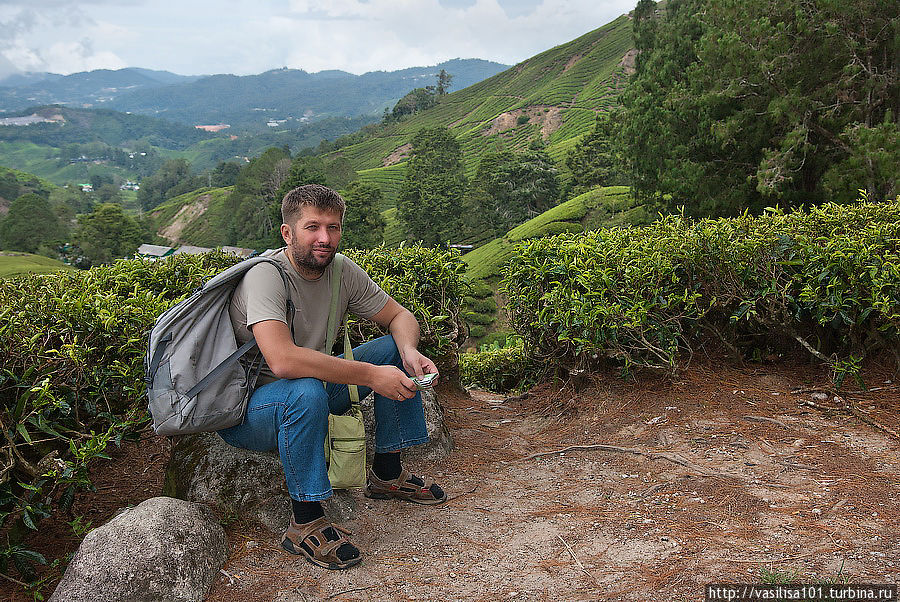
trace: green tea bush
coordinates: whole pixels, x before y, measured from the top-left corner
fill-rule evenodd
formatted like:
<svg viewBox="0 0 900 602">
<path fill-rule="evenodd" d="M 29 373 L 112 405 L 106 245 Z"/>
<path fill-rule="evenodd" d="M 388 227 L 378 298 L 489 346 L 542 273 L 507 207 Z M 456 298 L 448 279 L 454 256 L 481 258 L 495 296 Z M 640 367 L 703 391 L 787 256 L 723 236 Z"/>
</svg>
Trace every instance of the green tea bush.
<svg viewBox="0 0 900 602">
<path fill-rule="evenodd" d="M 471 295 L 476 298 L 480 299 L 489 297 L 493 295 L 493 290 L 490 285 L 483 281 L 478 281 L 471 284 Z"/>
<path fill-rule="evenodd" d="M 459 354 L 460 382 L 467 387 L 477 387 L 497 392 L 503 392 L 523 389 L 535 382 L 537 374 L 537 365 L 526 356 L 522 340 L 511 341 L 509 346 L 501 347 L 497 344 L 491 348 L 474 353 Z"/>
<path fill-rule="evenodd" d="M 491 324 L 495 321 L 495 317 L 492 315 L 483 314 L 475 312 L 465 312 L 464 317 L 467 322 L 471 324 L 483 325 L 486 326 Z"/>
<path fill-rule="evenodd" d="M 517 344 L 521 344 L 522 339 L 509 329 L 500 329 L 492 332 L 483 337 L 479 343 L 479 350 L 483 351 L 489 349 L 498 349 Z"/>
<path fill-rule="evenodd" d="M 473 325 L 469 327 L 469 337 L 475 339 L 483 337 L 487 332 L 487 327 L 480 325 Z"/>
<path fill-rule="evenodd" d="M 668 216 L 647 227 L 596 231 L 585 235 L 565 235 L 523 243 L 506 269 L 502 286 L 509 299 L 508 311 L 512 327 L 525 338 L 527 348 L 537 358 L 554 361 L 567 368 L 586 367 L 607 357 L 621 361 L 626 369 L 643 366 L 672 370 L 704 344 L 713 341 L 745 355 L 764 346 L 798 346 L 833 365 L 837 383 L 867 354 L 881 349 L 896 352 L 900 341 L 900 205 L 895 201 L 875 204 L 863 201 L 850 206 L 831 204 L 787 213 L 773 209 L 758 217 L 748 215 L 727 219 L 693 221 L 681 216 Z"/>
<path fill-rule="evenodd" d="M 0 442 L 0 529 L 18 531 L 36 528 L 36 523 L 58 508 L 70 508 L 77 490 L 91 487 L 87 468 L 95 458 L 105 458 L 109 442 L 119 443 L 147 423 L 143 362 L 148 332 L 159 314 L 238 259 L 214 253 L 200 256 L 178 255 L 161 261 L 131 260 L 89 270 L 0 280 L 0 428 L 5 436 Z M 414 312 L 422 327 L 423 350 L 439 362 L 456 364 L 456 342 L 465 335 L 458 314 L 464 286 L 459 276 L 464 267 L 457 255 L 418 247 L 348 252 L 389 294 Z M 19 572 L 27 578 L 26 553 L 16 546 L 7 546 L 7 557 L 0 549 L 0 568 L 10 560 L 22 564 Z"/>
<path fill-rule="evenodd" d="M 472 311 L 472 312 L 484 314 L 494 314 L 497 310 L 497 305 L 495 300 L 491 297 L 480 299 L 469 296 L 464 298 L 464 306 Z"/>
<path fill-rule="evenodd" d="M 420 349 L 441 367 L 456 368 L 458 345 L 467 337 L 460 315 L 460 307 L 467 288 L 461 276 L 465 268 L 457 251 L 446 251 L 414 245 L 397 248 L 382 247 L 366 251 L 348 250 L 346 254 L 370 274 L 374 281 L 402 305 L 414 313 L 421 327 L 421 338 Z M 351 323 L 351 338 L 355 344 L 381 335 L 380 329 L 368 322 L 362 323 Z"/>
<path fill-rule="evenodd" d="M 224 255 L 194 257 L 183 255 L 162 262 L 128 261 L 84 271 L 26 276 L 0 282 L 0 424 L 5 436 L 0 445 L 0 528 L 14 527 L 19 521 L 27 528 L 34 529 L 38 520 L 51 514 L 55 505 L 68 509 L 77 490 L 90 487 L 87 468 L 94 458 L 104 458 L 109 441 L 118 442 L 146 420 L 142 360 L 146 343 L 145 335 L 159 313 L 235 260 Z M 23 564 L 19 571 L 26 577 L 29 570 Z"/>
</svg>

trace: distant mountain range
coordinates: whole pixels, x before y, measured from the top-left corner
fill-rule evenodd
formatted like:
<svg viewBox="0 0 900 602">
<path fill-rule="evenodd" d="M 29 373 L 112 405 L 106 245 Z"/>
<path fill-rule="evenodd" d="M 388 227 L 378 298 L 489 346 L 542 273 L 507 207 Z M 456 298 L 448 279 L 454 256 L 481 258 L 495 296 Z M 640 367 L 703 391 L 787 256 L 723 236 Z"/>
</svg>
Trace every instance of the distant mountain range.
<svg viewBox="0 0 900 602">
<path fill-rule="evenodd" d="M 49 73 L 28 73 L 14 74 L 0 80 L 0 110 L 6 112 L 17 111 L 38 105 L 58 104 L 71 105 L 78 107 L 104 105 L 111 100 L 125 94 L 136 91 L 188 83 L 198 80 L 203 76 L 183 76 L 165 71 L 156 71 L 138 68 L 127 68 L 118 70 L 108 70 L 104 69 L 64 75 Z"/>
<path fill-rule="evenodd" d="M 205 125 L 228 124 L 233 131 L 260 132 L 272 127 L 297 128 L 307 123 L 331 117 L 379 116 L 382 110 L 414 88 L 433 84 L 441 68 L 453 75 L 452 90 L 459 90 L 502 71 L 509 66 L 478 59 L 456 59 L 433 66 L 409 68 L 392 72 L 379 71 L 358 75 L 334 70 L 315 73 L 285 68 L 247 76 L 221 75 L 199 76 L 183 76 L 167 72 L 135 68 L 116 70 L 97 70 L 64 76 L 46 73 L 16 74 L 0 80 L 0 117 L 40 105 L 59 104 L 79 108 L 102 108 L 163 118 L 187 125 Z"/>
</svg>

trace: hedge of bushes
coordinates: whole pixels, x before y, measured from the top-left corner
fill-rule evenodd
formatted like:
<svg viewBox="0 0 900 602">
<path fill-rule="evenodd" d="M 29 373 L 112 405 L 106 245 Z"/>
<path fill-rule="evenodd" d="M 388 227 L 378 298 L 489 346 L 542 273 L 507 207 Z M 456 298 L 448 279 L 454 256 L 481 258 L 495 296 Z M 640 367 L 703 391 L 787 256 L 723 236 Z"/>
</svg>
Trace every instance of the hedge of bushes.
<svg viewBox="0 0 900 602">
<path fill-rule="evenodd" d="M 460 355 L 459 368 L 461 384 L 467 387 L 475 387 L 500 392 L 522 389 L 533 384 L 538 373 L 537 365 L 526 355 L 521 339 L 510 339 L 504 344 L 483 345 L 477 353 L 464 353 Z"/>
<path fill-rule="evenodd" d="M 624 368 L 651 367 L 674 370 L 702 346 L 713 343 L 729 351 L 744 355 L 800 349 L 832 364 L 838 384 L 868 354 L 882 349 L 897 353 L 900 342 L 900 204 L 860 202 L 848 206 L 832 204 L 786 213 L 773 209 L 760 216 L 693 221 L 681 216 L 667 216 L 646 227 L 622 229 L 603 229 L 584 235 L 566 235 L 524 242 L 505 271 L 502 288 L 509 298 L 508 310 L 511 325 L 524 339 L 530 355 L 570 368 L 584 368 L 610 357 L 621 362 Z"/>
<path fill-rule="evenodd" d="M 90 487 L 87 468 L 94 459 L 106 457 L 105 451 L 110 442 L 119 443 L 147 423 L 143 362 L 147 333 L 158 315 L 213 275 L 237 261 L 232 257 L 216 253 L 199 256 L 180 255 L 156 262 L 133 260 L 84 271 L 24 277 L 0 282 L 0 424 L 4 437 L 0 442 L 0 528 L 15 533 L 36 528 L 36 523 L 59 508 L 69 508 L 77 490 Z M 456 341 L 463 335 L 457 311 L 464 286 L 458 276 L 464 268 L 456 255 L 415 247 L 347 253 L 398 301 L 413 310 L 422 325 L 424 351 L 439 360 L 456 361 Z M 19 572 L 29 579 L 27 560 L 38 558 L 19 546 L 7 546 L 6 553 L 0 548 L 0 570 L 11 560 L 20 564 Z"/>
<path fill-rule="evenodd" d="M 401 304 L 415 313 L 421 328 L 420 350 L 434 360 L 440 368 L 456 368 L 458 345 L 467 337 L 460 315 L 460 308 L 467 287 L 462 278 L 465 267 L 457 251 L 446 251 L 414 245 L 397 248 L 380 247 L 369 251 L 349 250 L 345 253 L 371 275 L 373 280 Z M 382 334 L 375 324 L 368 322 L 351 322 L 351 338 L 355 344 L 374 338 Z"/>
</svg>

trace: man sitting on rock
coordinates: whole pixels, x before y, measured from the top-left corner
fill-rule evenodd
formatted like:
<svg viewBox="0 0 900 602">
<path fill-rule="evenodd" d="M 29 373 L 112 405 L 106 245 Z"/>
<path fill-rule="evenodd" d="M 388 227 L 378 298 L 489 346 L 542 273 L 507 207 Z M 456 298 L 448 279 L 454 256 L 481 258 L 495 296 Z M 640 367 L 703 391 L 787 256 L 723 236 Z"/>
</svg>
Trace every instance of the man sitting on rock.
<svg viewBox="0 0 900 602">
<path fill-rule="evenodd" d="M 359 385 L 360 398 L 374 390 L 375 456 L 366 484 L 366 496 L 381 499 L 398 498 L 422 504 L 440 504 L 447 498 L 440 487 L 401 468 L 399 450 L 428 441 L 421 396 L 410 376 L 438 372 L 434 363 L 417 350 L 420 330 L 414 315 L 389 296 L 355 263 L 346 259 L 342 270 L 338 314 L 340 324 L 347 311 L 373 321 L 392 333 L 352 350 L 355 361 L 330 356 L 325 348 L 331 293 L 332 262 L 340 242 L 345 203 L 338 193 L 322 185 L 306 185 L 293 189 L 283 198 L 281 234 L 287 246 L 274 256 L 288 274 L 289 292 L 275 266 L 265 263 L 253 267 L 236 289 L 229 311 L 240 345 L 254 336 L 264 359 L 257 386 L 251 397 L 243 423 L 218 432 L 229 445 L 259 451 L 279 450 L 293 509 L 293 518 L 282 539 L 282 546 L 291 553 L 304 555 L 311 563 L 331 569 L 346 569 L 362 561 L 360 552 L 348 539 L 345 532 L 325 518 L 321 502 L 332 495 L 323 451 L 329 413 L 342 414 L 350 408 L 348 384 Z M 289 329 L 286 293 L 296 309 Z"/>
</svg>

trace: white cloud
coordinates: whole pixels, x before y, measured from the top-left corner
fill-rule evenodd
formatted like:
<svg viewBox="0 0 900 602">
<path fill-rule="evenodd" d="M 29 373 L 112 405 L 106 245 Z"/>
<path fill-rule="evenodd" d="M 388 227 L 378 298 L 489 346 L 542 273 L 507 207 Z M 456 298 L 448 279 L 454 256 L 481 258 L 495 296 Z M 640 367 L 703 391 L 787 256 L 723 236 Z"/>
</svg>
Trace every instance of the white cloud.
<svg viewBox="0 0 900 602">
<path fill-rule="evenodd" d="M 99 0 L 75 2 L 60 0 L 0 0 L 0 52 L 20 69 L 66 72 L 103 67 L 139 66 L 188 74 L 230 73 L 247 74 L 285 66 L 309 70 L 340 69 L 355 73 L 430 64 L 453 58 L 481 58 L 513 64 L 597 28 L 633 8 L 634 0 L 277 0 L 252 3 L 235 0 Z"/>
</svg>

